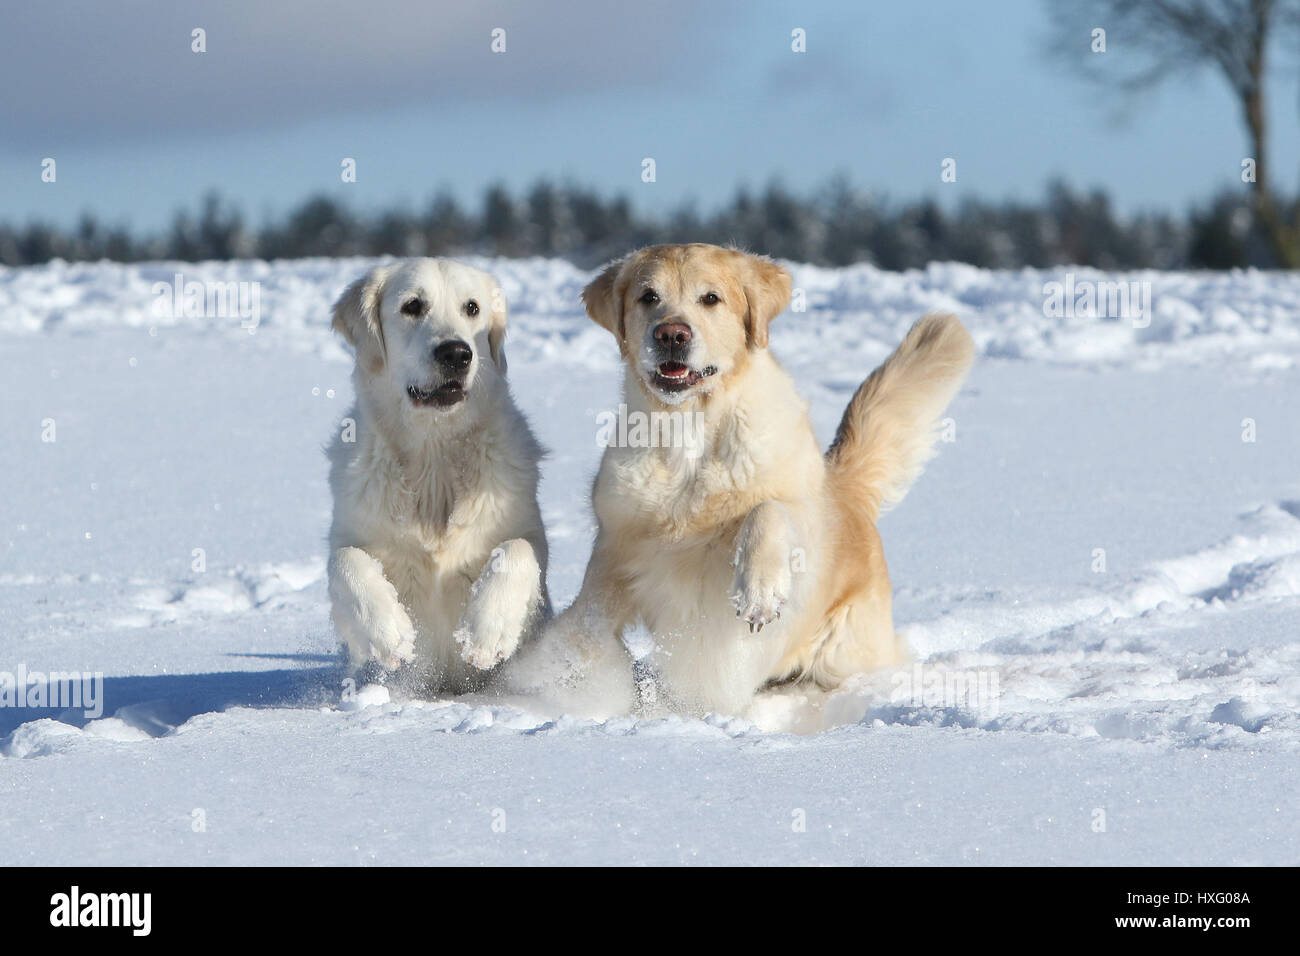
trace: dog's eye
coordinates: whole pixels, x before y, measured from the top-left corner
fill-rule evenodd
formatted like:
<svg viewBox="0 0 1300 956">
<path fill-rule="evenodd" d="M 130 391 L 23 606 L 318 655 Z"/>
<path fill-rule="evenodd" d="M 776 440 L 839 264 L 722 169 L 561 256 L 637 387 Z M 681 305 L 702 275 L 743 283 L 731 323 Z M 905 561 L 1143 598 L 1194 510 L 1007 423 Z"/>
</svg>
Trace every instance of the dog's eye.
<svg viewBox="0 0 1300 956">
<path fill-rule="evenodd" d="M 476 300 L 471 299 L 465 304 L 464 309 L 467 315 L 472 317 L 479 315 L 480 307 Z"/>
<path fill-rule="evenodd" d="M 713 306 L 718 304 L 721 300 L 719 296 L 714 292 L 709 292 L 700 297 L 700 302 L 706 306 Z"/>
<path fill-rule="evenodd" d="M 425 308 L 424 303 L 420 298 L 412 298 L 403 303 L 400 310 L 405 315 L 414 317 L 422 314 Z"/>
<path fill-rule="evenodd" d="M 641 296 L 639 300 L 642 303 L 646 305 L 653 305 L 659 302 L 659 296 L 653 289 L 647 289 Z"/>
</svg>

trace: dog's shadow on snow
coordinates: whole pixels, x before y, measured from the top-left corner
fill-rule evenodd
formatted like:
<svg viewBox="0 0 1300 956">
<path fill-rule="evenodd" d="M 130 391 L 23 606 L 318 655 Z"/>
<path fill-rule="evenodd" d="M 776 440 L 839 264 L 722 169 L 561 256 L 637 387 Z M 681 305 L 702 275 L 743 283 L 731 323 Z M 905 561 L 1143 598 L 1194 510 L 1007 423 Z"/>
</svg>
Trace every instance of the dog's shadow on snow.
<svg viewBox="0 0 1300 956">
<path fill-rule="evenodd" d="M 83 697 L 79 706 L 32 707 L 28 706 L 0 707 L 0 738 L 7 736 L 22 724 L 48 717 L 81 728 L 94 719 L 113 717 L 154 737 L 165 735 L 194 716 L 240 707 L 265 708 L 319 706 L 337 703 L 340 687 L 348 672 L 340 657 L 326 654 L 230 654 L 234 657 L 295 661 L 305 666 L 268 670 L 246 670 L 211 673 L 105 677 L 90 711 Z"/>
</svg>

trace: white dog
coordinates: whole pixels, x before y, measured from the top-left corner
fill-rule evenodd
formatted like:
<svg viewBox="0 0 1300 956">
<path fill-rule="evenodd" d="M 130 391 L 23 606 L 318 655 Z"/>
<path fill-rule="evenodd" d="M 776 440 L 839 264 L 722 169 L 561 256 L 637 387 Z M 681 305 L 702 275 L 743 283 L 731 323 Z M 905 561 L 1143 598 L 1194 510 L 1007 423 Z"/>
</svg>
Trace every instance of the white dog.
<svg viewBox="0 0 1300 956">
<path fill-rule="evenodd" d="M 507 310 L 495 280 L 482 271 L 447 260 L 419 259 L 376 268 L 347 288 L 334 307 L 333 325 L 355 349 L 355 410 L 329 451 L 334 508 L 330 539 L 329 583 L 333 622 L 356 668 L 374 662 L 388 671 L 407 665 L 432 690 L 461 691 L 481 685 L 484 673 L 511 655 L 551 613 L 545 582 L 547 548 L 537 497 L 540 448 L 507 388 L 503 347 Z"/>
</svg>

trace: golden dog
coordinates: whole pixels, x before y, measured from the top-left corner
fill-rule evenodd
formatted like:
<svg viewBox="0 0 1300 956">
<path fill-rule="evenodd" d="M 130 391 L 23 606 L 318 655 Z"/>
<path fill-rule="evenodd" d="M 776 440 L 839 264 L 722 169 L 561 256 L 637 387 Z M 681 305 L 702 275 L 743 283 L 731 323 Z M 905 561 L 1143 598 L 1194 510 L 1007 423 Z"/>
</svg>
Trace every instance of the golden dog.
<svg viewBox="0 0 1300 956">
<path fill-rule="evenodd" d="M 854 673 L 897 664 L 906 657 L 892 626 L 891 587 L 875 521 L 881 511 L 901 499 L 934 451 L 936 421 L 959 387 L 973 360 L 974 346 L 957 318 L 930 314 L 916 323 L 894 353 L 862 384 L 848 405 L 832 447 L 823 455 L 794 382 L 767 349 L 769 324 L 789 303 L 792 279 L 784 269 L 764 258 L 704 244 L 649 247 L 609 266 L 582 293 L 589 316 L 616 337 L 625 362 L 625 406 L 629 416 L 693 415 L 689 443 L 631 442 L 606 449 L 592 495 L 599 529 L 582 588 L 573 605 L 543 634 L 538 647 L 561 685 L 578 686 L 600 676 L 600 710 L 618 709 L 610 686 L 629 699 L 633 688 L 621 633 L 642 624 L 654 640 L 650 660 L 668 705 L 679 712 L 743 711 L 756 690 L 769 683 L 806 679 L 830 688 Z"/>
</svg>

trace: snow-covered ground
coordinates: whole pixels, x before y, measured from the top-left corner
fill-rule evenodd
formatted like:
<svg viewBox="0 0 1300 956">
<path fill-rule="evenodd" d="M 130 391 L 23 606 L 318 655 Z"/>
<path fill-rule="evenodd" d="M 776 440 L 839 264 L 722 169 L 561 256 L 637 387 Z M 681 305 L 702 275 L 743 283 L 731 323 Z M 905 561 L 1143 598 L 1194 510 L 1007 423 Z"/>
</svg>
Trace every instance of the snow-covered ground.
<svg viewBox="0 0 1300 956">
<path fill-rule="evenodd" d="M 1256 274 L 1073 274 L 1071 286 L 1120 279 L 1149 283 L 1150 314 L 1139 319 L 1054 316 L 1043 289 L 1065 273 L 993 273 L 951 264 L 905 274 L 792 267 L 806 307 L 774 324 L 772 348 L 798 378 L 826 439 L 851 392 L 927 307 L 958 310 L 984 356 L 951 411 L 957 431 L 904 503 L 880 524 L 897 593 L 897 622 L 917 654 L 919 670 L 864 676 L 832 695 L 790 689 L 761 696 L 749 713 L 700 719 L 570 718 L 535 700 L 344 700 L 323 581 L 329 501 L 322 448 L 350 403 L 350 356 L 328 330 L 328 304 L 368 262 L 316 260 L 286 263 L 63 265 L 0 272 L 0 673 L 71 671 L 104 674 L 102 714 L 0 706 L 0 863 L 1296 863 L 1300 848 L 1300 276 Z M 576 295 L 589 275 L 561 261 L 487 261 L 513 303 L 509 361 L 515 391 L 550 453 L 541 490 L 553 555 L 551 591 L 561 605 L 576 592 L 593 531 L 585 494 L 599 457 L 596 414 L 617 404 L 617 355 L 611 339 L 581 314 Z M 156 315 L 154 282 L 173 283 L 257 282 L 258 325 L 250 332 L 237 317 Z"/>
</svg>

